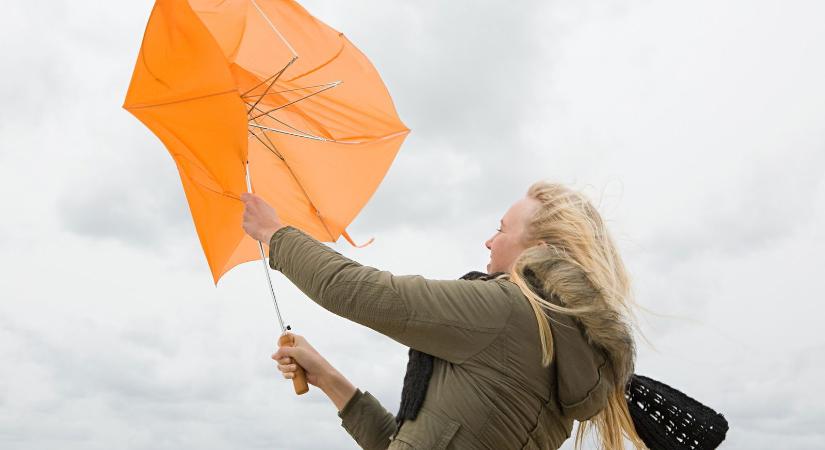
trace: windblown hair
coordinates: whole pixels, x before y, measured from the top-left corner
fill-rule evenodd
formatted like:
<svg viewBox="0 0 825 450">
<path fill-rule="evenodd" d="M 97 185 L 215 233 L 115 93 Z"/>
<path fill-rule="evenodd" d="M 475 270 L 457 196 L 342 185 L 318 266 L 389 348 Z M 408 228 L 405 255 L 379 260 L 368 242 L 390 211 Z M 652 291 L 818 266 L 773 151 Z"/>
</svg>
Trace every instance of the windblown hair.
<svg viewBox="0 0 825 450">
<path fill-rule="evenodd" d="M 635 305 L 628 275 L 615 245 L 600 215 L 584 194 L 560 184 L 540 180 L 528 188 L 527 197 L 537 200 L 540 205 L 525 227 L 524 244 L 528 247 L 515 261 L 509 277 L 527 297 L 536 315 L 542 347 L 542 362 L 546 367 L 552 363 L 554 351 L 553 337 L 545 310 L 550 310 L 569 315 L 583 324 L 588 340 L 605 350 L 611 370 L 614 388 L 604 409 L 590 419 L 580 422 L 576 431 L 575 448 L 579 450 L 588 430 L 595 427 L 602 449 L 607 450 L 624 450 L 623 435 L 638 449 L 647 449 L 635 431 L 625 396 L 625 387 L 634 371 L 635 351 L 632 329 L 636 321 L 633 309 Z M 536 293 L 528 280 L 536 280 L 542 292 Z M 553 295 L 564 307 L 548 301 L 541 294 L 548 298 Z"/>
</svg>

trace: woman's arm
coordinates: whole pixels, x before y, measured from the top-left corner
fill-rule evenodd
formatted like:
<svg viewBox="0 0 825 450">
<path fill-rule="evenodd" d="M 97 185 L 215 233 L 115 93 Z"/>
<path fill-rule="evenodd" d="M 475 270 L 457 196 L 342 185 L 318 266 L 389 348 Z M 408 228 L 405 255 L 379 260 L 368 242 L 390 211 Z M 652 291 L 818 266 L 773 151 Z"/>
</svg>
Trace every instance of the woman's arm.
<svg viewBox="0 0 825 450">
<path fill-rule="evenodd" d="M 362 265 L 347 258 L 295 227 L 286 226 L 277 230 L 270 238 L 270 266 L 284 274 L 311 299 L 327 310 L 373 329 L 407 346 L 455 363 L 463 362 L 491 343 L 498 335 L 508 320 L 512 307 L 511 298 L 499 282 L 476 280 L 432 280 L 416 275 L 396 276 L 389 272 Z"/>
<path fill-rule="evenodd" d="M 507 322 L 512 308 L 512 300 L 500 282 L 475 280 L 430 280 L 417 275 L 395 276 L 389 272 L 362 265 L 341 255 L 297 228 L 283 224 L 272 207 L 253 193 L 240 196 L 245 204 L 243 228 L 252 237 L 263 242 L 268 242 L 270 247 L 270 266 L 284 274 L 316 303 L 336 314 L 371 328 L 405 345 L 454 363 L 461 363 L 485 348 L 497 337 Z"/>
<path fill-rule="evenodd" d="M 363 392 L 357 388 L 314 349 L 302 336 L 293 334 L 295 341 L 295 347 L 281 347 L 271 357 L 278 362 L 278 368 L 286 379 L 294 378 L 296 367 L 295 363 L 299 364 L 305 369 L 308 382 L 320 388 L 336 406 L 344 428 L 363 449 L 386 449 L 391 435 L 395 432 L 396 424 L 393 416 L 368 392 Z"/>
<path fill-rule="evenodd" d="M 306 373 L 308 383 L 319 387 L 330 399 L 339 411 L 343 409 L 346 404 L 353 396 L 356 391 L 355 386 L 313 348 L 302 335 L 286 332 L 294 337 L 295 341 L 294 346 L 279 347 L 278 351 L 271 356 L 278 362 L 278 368 L 286 379 L 291 379 L 295 377 L 296 363 L 303 367 Z"/>
</svg>

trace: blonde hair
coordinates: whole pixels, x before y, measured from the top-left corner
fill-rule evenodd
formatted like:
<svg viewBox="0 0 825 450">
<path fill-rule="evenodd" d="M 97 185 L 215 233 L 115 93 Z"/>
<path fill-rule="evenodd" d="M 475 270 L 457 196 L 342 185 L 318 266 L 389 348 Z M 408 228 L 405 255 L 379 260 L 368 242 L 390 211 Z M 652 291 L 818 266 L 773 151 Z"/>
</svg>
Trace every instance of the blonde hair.
<svg viewBox="0 0 825 450">
<path fill-rule="evenodd" d="M 585 434 L 594 426 L 602 448 L 606 450 L 624 450 L 623 435 L 638 449 L 646 449 L 633 424 L 624 394 L 626 384 L 633 372 L 635 349 L 631 331 L 636 322 L 633 309 L 635 305 L 627 272 L 615 245 L 600 215 L 583 193 L 557 183 L 538 181 L 529 187 L 526 197 L 538 200 L 539 206 L 525 227 L 524 244 L 529 246 L 515 261 L 509 277 L 521 290 L 529 301 L 536 315 L 542 348 L 542 364 L 549 367 L 554 353 L 552 333 L 545 310 L 550 310 L 569 315 L 581 322 L 592 339 L 606 350 L 613 378 L 613 390 L 604 409 L 590 419 L 580 422 L 576 431 L 575 448 L 580 450 Z M 537 280 L 546 297 L 553 296 L 566 306 L 560 306 L 540 297 L 527 283 L 526 278 Z"/>
</svg>

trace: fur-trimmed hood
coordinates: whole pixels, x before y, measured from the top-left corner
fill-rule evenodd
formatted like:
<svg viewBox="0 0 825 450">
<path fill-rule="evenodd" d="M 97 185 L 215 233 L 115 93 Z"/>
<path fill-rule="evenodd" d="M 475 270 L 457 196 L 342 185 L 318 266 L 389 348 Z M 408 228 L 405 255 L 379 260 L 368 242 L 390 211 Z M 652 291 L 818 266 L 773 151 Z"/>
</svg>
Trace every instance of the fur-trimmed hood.
<svg viewBox="0 0 825 450">
<path fill-rule="evenodd" d="M 635 346 L 631 328 L 625 318 L 605 302 L 600 292 L 589 279 L 582 267 L 560 256 L 544 260 L 539 264 L 532 264 L 524 269 L 525 279 L 542 298 L 561 306 L 576 308 L 596 306 L 594 310 L 574 317 L 554 311 L 546 311 L 553 333 L 559 399 L 562 404 L 575 405 L 588 396 L 597 395 L 600 389 L 605 402 L 609 392 L 616 388 L 624 389 L 634 370 L 635 358 Z M 592 401 L 590 407 L 578 410 L 571 408 L 566 412 L 582 421 L 602 409 Z"/>
</svg>

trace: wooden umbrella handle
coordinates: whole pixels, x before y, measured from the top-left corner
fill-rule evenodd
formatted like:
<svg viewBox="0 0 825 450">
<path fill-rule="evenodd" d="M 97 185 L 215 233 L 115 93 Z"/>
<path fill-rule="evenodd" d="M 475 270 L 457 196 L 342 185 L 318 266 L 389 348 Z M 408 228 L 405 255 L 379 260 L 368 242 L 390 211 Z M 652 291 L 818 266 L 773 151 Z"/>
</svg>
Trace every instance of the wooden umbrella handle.
<svg viewBox="0 0 825 450">
<path fill-rule="evenodd" d="M 293 386 L 296 394 L 301 395 L 309 391 L 305 370 L 292 358 L 293 363 L 295 363 L 297 367 L 293 381 Z M 293 347 L 295 344 L 294 336 L 290 333 L 286 333 L 281 335 L 278 341 L 278 346 L 288 346 Z"/>
</svg>

